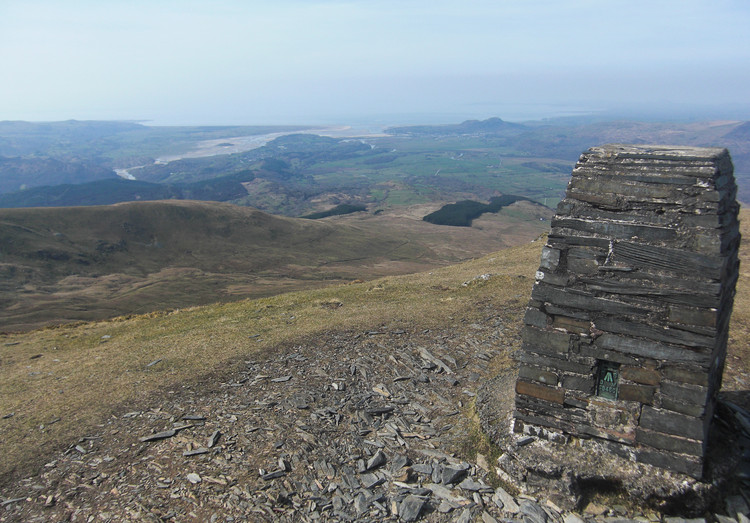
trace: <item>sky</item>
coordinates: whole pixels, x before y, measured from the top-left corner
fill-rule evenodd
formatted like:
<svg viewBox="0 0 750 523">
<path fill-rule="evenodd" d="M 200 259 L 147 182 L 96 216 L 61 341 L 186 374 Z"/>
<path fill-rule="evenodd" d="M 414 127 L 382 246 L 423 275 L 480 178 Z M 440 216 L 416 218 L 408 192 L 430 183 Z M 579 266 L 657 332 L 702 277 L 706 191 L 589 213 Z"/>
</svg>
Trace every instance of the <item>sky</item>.
<svg viewBox="0 0 750 523">
<path fill-rule="evenodd" d="M 495 116 L 516 121 L 556 116 L 618 111 L 624 115 L 653 114 L 750 119 L 750 2 L 743 0 L 227 0 L 196 1 L 124 0 L 0 0 L 0 120 L 135 120 L 157 125 L 444 123 Z"/>
</svg>

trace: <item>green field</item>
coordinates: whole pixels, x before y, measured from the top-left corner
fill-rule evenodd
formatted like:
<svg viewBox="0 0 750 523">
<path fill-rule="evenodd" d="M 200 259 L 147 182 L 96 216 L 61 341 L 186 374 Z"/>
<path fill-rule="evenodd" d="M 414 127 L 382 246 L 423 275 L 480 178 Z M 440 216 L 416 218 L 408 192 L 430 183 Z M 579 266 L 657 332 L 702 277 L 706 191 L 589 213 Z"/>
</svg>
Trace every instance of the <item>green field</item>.
<svg viewBox="0 0 750 523">
<path fill-rule="evenodd" d="M 586 148 L 607 143 L 668 143 L 676 145 L 728 146 L 734 160 L 740 200 L 750 200 L 750 184 L 743 183 L 750 175 L 750 135 L 747 122 L 699 122 L 691 123 L 560 120 L 511 124 L 496 118 L 453 125 L 402 127 L 374 135 L 342 137 L 321 136 L 297 127 L 151 127 L 129 122 L 59 122 L 51 124 L 0 121 L 0 207 L 67 206 L 169 198 L 229 202 L 291 217 L 328 211 L 342 204 L 367 206 L 371 210 L 427 204 L 441 205 L 462 200 L 488 201 L 492 197 L 513 193 L 553 208 L 562 196 L 575 161 Z M 112 183 L 115 168 L 125 168 L 144 185 L 137 190 Z M 86 188 L 59 187 L 86 181 Z"/>
</svg>

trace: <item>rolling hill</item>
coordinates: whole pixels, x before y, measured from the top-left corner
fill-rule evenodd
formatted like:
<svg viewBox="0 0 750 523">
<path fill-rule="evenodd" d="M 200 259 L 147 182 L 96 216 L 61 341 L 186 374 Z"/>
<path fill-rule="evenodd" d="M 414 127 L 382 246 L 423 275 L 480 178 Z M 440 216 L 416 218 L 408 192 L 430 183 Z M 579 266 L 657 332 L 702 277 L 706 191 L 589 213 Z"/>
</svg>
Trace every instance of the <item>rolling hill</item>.
<svg viewBox="0 0 750 523">
<path fill-rule="evenodd" d="M 382 269 L 372 269 L 371 275 L 389 273 L 388 263 L 403 260 L 435 260 L 434 254 L 422 244 L 407 242 L 393 234 L 363 231 L 355 227 L 272 216 L 253 209 L 222 204 L 165 201 L 121 204 L 95 207 L 11 209 L 0 211 L 0 294 L 2 331 L 24 328 L 49 319 L 57 323 L 220 301 L 271 294 L 302 284 L 316 285 L 358 277 L 357 267 L 366 263 L 384 264 Z"/>
<path fill-rule="evenodd" d="M 540 206 L 512 206 L 503 214 L 477 221 L 477 226 L 461 233 L 422 222 L 420 213 L 412 218 L 361 213 L 318 220 L 273 216 L 251 208 L 220 203 L 172 200 L 151 202 L 131 202 L 109 206 L 0 209 L 0 331 L 24 330 L 45 325 L 96 319 L 277 294 L 281 292 L 400 273 L 407 273 L 454 262 L 532 239 L 542 232 L 546 222 L 534 218 L 551 212 Z"/>
</svg>

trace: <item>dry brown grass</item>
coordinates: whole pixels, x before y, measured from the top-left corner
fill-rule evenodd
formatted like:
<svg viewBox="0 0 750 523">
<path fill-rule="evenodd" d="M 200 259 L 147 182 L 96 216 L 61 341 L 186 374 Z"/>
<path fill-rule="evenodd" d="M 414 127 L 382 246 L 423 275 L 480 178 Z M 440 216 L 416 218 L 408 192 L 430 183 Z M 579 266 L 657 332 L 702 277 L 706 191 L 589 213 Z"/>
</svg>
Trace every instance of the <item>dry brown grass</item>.
<svg viewBox="0 0 750 523">
<path fill-rule="evenodd" d="M 740 214 L 741 224 L 740 228 L 743 236 L 743 242 L 740 248 L 740 275 L 738 280 L 730 329 L 729 347 L 724 373 L 723 388 L 729 390 L 750 390 L 750 209 L 743 209 Z"/>
<path fill-rule="evenodd" d="M 0 331 L 26 331 L 52 324 L 109 319 L 119 315 L 253 298 L 316 288 L 357 279 L 366 280 L 398 274 L 408 274 L 457 262 L 532 240 L 545 230 L 547 223 L 534 218 L 551 213 L 538 206 L 512 206 L 499 215 L 483 217 L 472 228 L 439 226 L 422 221 L 420 217 L 375 216 L 363 213 L 320 220 L 301 220 L 268 215 L 252 209 L 217 203 L 171 201 L 132 203 L 98 207 L 0 210 Z"/>
</svg>

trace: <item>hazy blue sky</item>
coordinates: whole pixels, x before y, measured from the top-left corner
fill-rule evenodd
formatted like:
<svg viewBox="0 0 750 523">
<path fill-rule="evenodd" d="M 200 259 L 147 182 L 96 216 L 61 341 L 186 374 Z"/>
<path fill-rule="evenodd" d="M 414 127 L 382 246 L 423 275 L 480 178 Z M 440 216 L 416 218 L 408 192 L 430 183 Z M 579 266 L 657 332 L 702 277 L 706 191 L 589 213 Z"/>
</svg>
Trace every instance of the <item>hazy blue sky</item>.
<svg viewBox="0 0 750 523">
<path fill-rule="evenodd" d="M 366 117 L 396 123 L 498 116 L 511 119 L 611 108 L 679 108 L 699 114 L 709 107 L 736 109 L 737 117 L 750 118 L 750 4 L 747 0 L 300 0 L 126 1 L 90 0 L 0 0 L 0 120 L 121 119 L 150 120 L 158 124 L 352 123 Z"/>
</svg>

